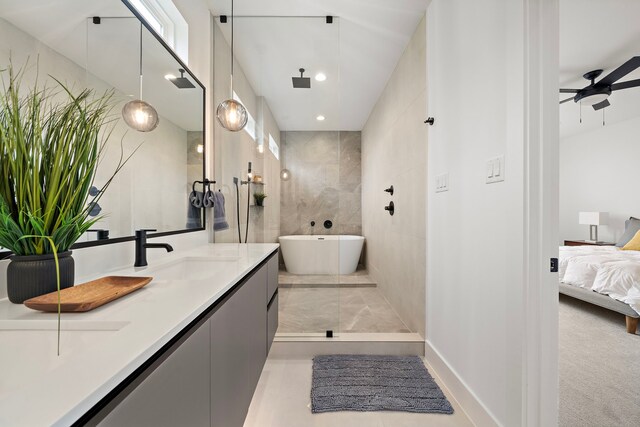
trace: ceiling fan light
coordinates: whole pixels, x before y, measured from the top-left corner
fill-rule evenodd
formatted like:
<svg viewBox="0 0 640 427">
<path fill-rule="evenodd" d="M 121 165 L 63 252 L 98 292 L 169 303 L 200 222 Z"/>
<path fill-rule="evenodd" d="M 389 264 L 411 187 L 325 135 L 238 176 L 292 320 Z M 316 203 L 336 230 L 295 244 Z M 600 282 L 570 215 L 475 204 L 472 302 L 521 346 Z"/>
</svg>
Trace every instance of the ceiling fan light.
<svg viewBox="0 0 640 427">
<path fill-rule="evenodd" d="M 597 104 L 607 99 L 610 95 L 609 93 L 597 93 L 580 99 L 580 101 L 583 105 L 590 106 Z"/>
</svg>

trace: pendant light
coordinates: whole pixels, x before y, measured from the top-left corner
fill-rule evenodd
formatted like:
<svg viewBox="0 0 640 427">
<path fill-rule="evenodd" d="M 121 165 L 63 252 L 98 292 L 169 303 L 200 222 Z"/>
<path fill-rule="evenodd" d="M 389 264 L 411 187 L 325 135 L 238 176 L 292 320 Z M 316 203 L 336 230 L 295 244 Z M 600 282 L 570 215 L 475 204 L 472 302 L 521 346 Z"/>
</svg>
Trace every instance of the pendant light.
<svg viewBox="0 0 640 427">
<path fill-rule="evenodd" d="M 230 46 L 231 52 L 231 94 L 230 98 L 222 102 L 218 105 L 216 113 L 217 119 L 221 126 L 230 131 L 235 132 L 242 130 L 246 126 L 248 119 L 247 109 L 238 101 L 234 99 L 233 84 L 234 56 L 234 0 L 231 0 L 231 42 Z"/>
<path fill-rule="evenodd" d="M 290 171 L 289 170 L 285 168 L 286 169 L 282 169 L 280 173 L 280 177 L 283 181 L 287 181 L 290 179 L 291 175 Z"/>
<path fill-rule="evenodd" d="M 133 100 L 126 103 L 122 110 L 122 115 L 124 120 L 129 127 L 140 132 L 149 132 L 154 130 L 159 124 L 159 117 L 157 111 L 148 103 L 142 100 L 143 65 L 143 26 L 140 22 L 140 45 L 139 84 L 139 99 Z"/>
</svg>

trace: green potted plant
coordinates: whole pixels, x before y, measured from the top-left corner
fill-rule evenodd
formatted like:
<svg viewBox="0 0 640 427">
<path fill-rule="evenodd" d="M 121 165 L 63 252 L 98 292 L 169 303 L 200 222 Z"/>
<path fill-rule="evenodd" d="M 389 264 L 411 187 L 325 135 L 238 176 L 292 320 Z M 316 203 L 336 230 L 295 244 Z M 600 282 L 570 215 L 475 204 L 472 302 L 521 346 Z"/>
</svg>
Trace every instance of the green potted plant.
<svg viewBox="0 0 640 427">
<path fill-rule="evenodd" d="M 254 195 L 255 204 L 258 206 L 263 206 L 264 200 L 267 196 L 265 193 L 261 192 L 255 192 Z"/>
<path fill-rule="evenodd" d="M 74 262 L 69 248 L 100 218 L 89 218 L 89 212 L 117 173 L 131 156 L 120 159 L 112 175 L 96 197 L 89 201 L 88 194 L 93 183 L 100 157 L 115 123 L 111 110 L 113 106 L 113 91 L 107 91 L 101 96 L 95 96 L 92 90 L 86 89 L 75 95 L 56 79 L 61 90 L 40 89 L 37 85 L 24 92 L 19 88 L 25 69 L 15 72 L 11 65 L 2 72 L 2 87 L 0 91 L 0 246 L 13 252 L 7 271 L 7 293 L 11 302 L 20 303 L 30 298 L 72 286 L 74 282 Z"/>
</svg>

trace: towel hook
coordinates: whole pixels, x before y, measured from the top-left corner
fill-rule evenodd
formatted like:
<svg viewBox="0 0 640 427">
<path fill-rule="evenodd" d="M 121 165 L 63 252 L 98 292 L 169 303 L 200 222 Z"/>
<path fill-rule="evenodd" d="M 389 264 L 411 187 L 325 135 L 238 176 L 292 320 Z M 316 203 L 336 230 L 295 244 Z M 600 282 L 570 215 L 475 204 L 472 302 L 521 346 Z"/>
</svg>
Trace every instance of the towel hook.
<svg viewBox="0 0 640 427">
<path fill-rule="evenodd" d="M 193 182 L 192 187 L 192 191 L 195 192 L 195 185 L 198 184 L 203 184 L 203 192 L 205 191 L 205 187 L 208 192 L 210 184 L 216 184 L 216 181 L 214 180 L 210 180 L 205 178 L 203 181 L 199 181 L 197 180 Z"/>
</svg>

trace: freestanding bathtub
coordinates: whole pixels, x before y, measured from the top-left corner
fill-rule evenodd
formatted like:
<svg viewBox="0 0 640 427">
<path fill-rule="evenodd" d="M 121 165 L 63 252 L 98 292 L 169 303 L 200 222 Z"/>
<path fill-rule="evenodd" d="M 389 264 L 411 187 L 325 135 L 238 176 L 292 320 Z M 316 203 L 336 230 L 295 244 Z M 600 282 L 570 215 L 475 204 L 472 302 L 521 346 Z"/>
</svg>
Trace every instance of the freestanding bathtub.
<svg viewBox="0 0 640 427">
<path fill-rule="evenodd" d="M 323 275 L 352 274 L 356 271 L 364 242 L 364 237 L 352 235 L 293 235 L 279 237 L 282 253 L 287 271 L 293 274 L 308 275 L 312 274 Z"/>
</svg>

